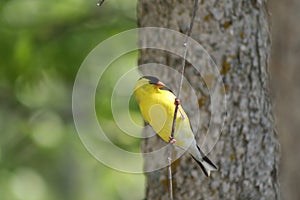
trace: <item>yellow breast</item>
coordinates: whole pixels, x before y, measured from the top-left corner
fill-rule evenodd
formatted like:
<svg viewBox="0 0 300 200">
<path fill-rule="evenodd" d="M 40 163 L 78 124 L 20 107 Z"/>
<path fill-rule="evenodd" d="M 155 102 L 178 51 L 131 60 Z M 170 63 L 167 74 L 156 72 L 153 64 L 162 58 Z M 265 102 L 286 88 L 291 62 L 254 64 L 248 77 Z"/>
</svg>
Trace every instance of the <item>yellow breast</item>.
<svg viewBox="0 0 300 200">
<path fill-rule="evenodd" d="M 175 109 L 174 100 L 175 102 L 175 95 L 170 92 L 171 91 L 161 90 L 150 85 L 146 85 L 142 87 L 135 90 L 135 95 L 140 108 L 140 110 L 146 122 L 149 123 L 154 130 L 163 140 L 167 142 L 169 141 L 169 137 L 171 133 L 171 129 L 173 121 L 173 117 Z M 176 131 L 183 120 L 187 117 L 181 106 L 180 105 L 177 113 L 176 122 Z"/>
</svg>

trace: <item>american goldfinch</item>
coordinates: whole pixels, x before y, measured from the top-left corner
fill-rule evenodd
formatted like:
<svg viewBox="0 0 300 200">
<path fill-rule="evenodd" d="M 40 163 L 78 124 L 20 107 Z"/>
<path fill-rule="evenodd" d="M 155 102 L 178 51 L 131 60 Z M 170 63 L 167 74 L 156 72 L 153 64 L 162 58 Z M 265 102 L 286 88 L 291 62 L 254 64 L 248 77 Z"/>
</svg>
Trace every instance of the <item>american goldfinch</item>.
<svg viewBox="0 0 300 200">
<path fill-rule="evenodd" d="M 211 171 L 217 171 L 217 166 L 213 162 L 208 159 L 197 144 L 192 130 L 190 124 L 189 119 L 181 105 L 178 106 L 178 110 L 176 118 L 176 125 L 174 134 L 174 138 L 170 138 L 175 108 L 174 104 L 176 97 L 172 91 L 163 83 L 157 78 L 152 76 L 151 76 L 142 76 L 137 82 L 134 89 L 134 95 L 139 106 L 142 115 L 146 123 L 148 123 L 159 136 L 166 142 L 171 142 L 175 145 L 189 152 L 194 159 L 200 166 L 206 176 L 210 176 Z"/>
</svg>

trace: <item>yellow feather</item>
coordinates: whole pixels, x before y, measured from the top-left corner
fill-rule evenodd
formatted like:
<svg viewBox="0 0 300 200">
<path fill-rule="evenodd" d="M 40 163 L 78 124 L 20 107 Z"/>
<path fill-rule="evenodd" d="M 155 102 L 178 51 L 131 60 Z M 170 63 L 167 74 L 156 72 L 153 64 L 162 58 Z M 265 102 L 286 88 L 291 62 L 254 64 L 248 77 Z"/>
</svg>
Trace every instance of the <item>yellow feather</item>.
<svg viewBox="0 0 300 200">
<path fill-rule="evenodd" d="M 134 94 L 139 106 L 142 115 L 145 121 L 150 124 L 153 129 L 165 142 L 169 142 L 173 120 L 174 113 L 175 109 L 175 95 L 164 86 L 157 78 L 148 76 L 147 77 L 143 77 L 137 81 L 134 91 Z M 176 124 L 174 136 L 176 140 L 175 145 L 189 152 L 197 162 L 206 175 L 209 176 L 211 171 L 216 171 L 217 167 L 207 158 L 196 143 L 190 124 L 188 117 L 181 106 L 179 105 L 177 114 L 176 119 Z"/>
<path fill-rule="evenodd" d="M 154 130 L 163 140 L 167 142 L 169 141 L 169 137 L 171 133 L 171 129 L 173 121 L 173 117 L 175 109 L 175 105 L 174 102 L 176 97 L 173 93 L 167 90 L 162 90 L 153 84 L 149 84 L 147 79 L 142 78 L 137 82 L 134 93 L 140 108 L 143 117 L 146 122 L 149 123 Z M 187 126 L 190 127 L 189 121 L 187 116 L 181 106 L 179 104 L 179 110 L 177 113 L 176 122 L 176 126 L 175 131 L 180 127 L 182 122 L 188 123 Z M 176 132 L 174 134 L 176 137 Z"/>
</svg>

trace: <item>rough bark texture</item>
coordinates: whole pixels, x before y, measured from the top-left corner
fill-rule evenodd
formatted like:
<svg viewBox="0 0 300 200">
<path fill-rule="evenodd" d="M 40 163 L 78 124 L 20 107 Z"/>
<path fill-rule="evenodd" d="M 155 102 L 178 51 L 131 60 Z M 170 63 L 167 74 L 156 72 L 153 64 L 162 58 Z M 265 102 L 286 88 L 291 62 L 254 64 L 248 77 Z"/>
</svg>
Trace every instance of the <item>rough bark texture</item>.
<svg viewBox="0 0 300 200">
<path fill-rule="evenodd" d="M 187 155 L 181 157 L 173 166 L 174 195 L 175 199 L 279 199 L 278 169 L 279 159 L 279 145 L 275 129 L 268 87 L 268 59 L 270 51 L 270 40 L 265 3 L 264 1 L 252 1 L 227 0 L 223 1 L 201 1 L 193 30 L 192 37 L 200 43 L 209 53 L 213 57 L 221 72 L 225 85 L 227 97 L 227 118 L 219 141 L 209 156 L 219 166 L 220 170 L 212 174 L 212 178 L 205 178 L 197 164 Z M 194 2 L 190 0 L 139 0 L 138 7 L 138 13 L 139 27 L 153 26 L 169 28 L 185 33 L 189 24 Z M 209 95 L 203 84 L 204 76 L 200 82 L 200 76 L 188 65 L 184 75 L 194 88 L 199 88 L 198 94 L 201 116 L 200 131 L 203 135 L 208 128 L 210 115 L 209 102 Z M 147 182 L 146 199 L 168 199 L 167 170 L 164 169 L 147 173 Z M 142 50 L 138 64 L 153 62 L 164 64 L 180 70 L 181 60 L 169 54 L 156 50 Z M 159 138 L 154 137 L 143 141 L 143 152 L 149 152 L 163 144 Z M 164 81 L 173 88 L 178 85 L 179 80 L 162 70 L 161 77 L 168 77 Z M 194 125 L 195 116 L 188 104 L 187 95 L 182 95 L 181 100 Z M 145 165 L 150 162 L 157 162 L 154 160 L 145 160 Z M 146 128 L 145 133 L 151 132 L 151 128 Z M 142 69 L 146 75 L 149 69 Z"/>
</svg>

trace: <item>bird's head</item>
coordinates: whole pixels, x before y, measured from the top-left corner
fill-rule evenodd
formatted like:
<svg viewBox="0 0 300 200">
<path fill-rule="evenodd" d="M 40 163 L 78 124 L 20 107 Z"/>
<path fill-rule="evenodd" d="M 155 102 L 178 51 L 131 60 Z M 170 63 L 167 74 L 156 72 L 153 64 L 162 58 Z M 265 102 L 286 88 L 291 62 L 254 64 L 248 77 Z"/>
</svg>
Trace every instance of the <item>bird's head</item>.
<svg viewBox="0 0 300 200">
<path fill-rule="evenodd" d="M 172 92 L 167 86 L 156 77 L 152 76 L 142 76 L 137 82 L 135 88 L 135 90 L 140 89 L 144 89 L 149 91 L 150 93 L 150 90 L 155 91 L 163 90 L 167 90 Z"/>
<path fill-rule="evenodd" d="M 162 92 L 163 90 L 166 91 L 166 90 L 172 92 L 167 86 L 156 77 L 152 76 L 142 76 L 137 82 L 135 86 L 134 93 L 137 99 L 142 98 L 148 96 L 148 95 Z"/>
<path fill-rule="evenodd" d="M 157 88 L 159 88 L 166 87 L 164 83 L 160 81 L 157 77 L 151 76 L 144 76 L 142 77 L 137 81 L 145 84 L 149 84 Z"/>
</svg>

